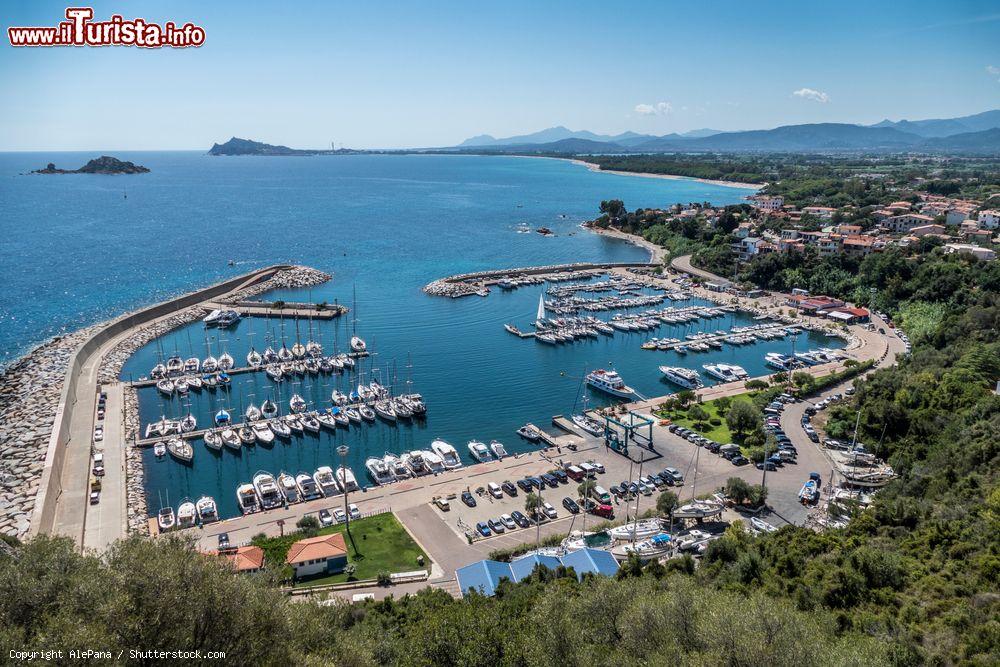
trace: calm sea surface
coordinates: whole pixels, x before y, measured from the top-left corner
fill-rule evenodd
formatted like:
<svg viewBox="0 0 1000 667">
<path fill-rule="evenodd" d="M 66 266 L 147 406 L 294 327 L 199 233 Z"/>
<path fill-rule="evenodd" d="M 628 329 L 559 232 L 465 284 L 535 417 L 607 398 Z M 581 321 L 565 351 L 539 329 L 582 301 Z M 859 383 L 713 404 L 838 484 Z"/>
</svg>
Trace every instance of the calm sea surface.
<svg viewBox="0 0 1000 667">
<path fill-rule="evenodd" d="M 335 446 L 350 445 L 350 464 L 363 482 L 365 457 L 426 447 L 437 436 L 451 442 L 468 461 L 467 441 L 499 439 L 513 452 L 529 447 L 513 431 L 528 420 L 547 427 L 552 414 L 569 413 L 577 402 L 582 369 L 611 364 L 642 394 L 659 395 L 676 389 L 660 380 L 657 364 L 691 365 L 728 360 L 741 364 L 753 375 L 764 373 L 763 352 L 791 350 L 790 339 L 685 356 L 638 349 L 647 336 L 673 336 L 749 323 L 739 315 L 645 333 L 623 334 L 554 347 L 512 337 L 501 326 L 510 320 L 526 328 L 533 317 L 543 285 L 455 300 L 423 295 L 421 287 L 437 277 L 472 270 L 578 261 L 645 261 L 645 250 L 581 231 L 578 223 L 594 216 L 600 199 L 621 198 L 631 208 L 695 201 L 735 203 L 750 191 L 683 180 L 649 179 L 596 173 L 568 162 L 497 157 L 369 156 L 298 158 L 212 158 L 198 153 L 115 153 L 152 169 L 144 176 L 20 176 L 49 162 L 74 169 L 90 158 L 89 154 L 0 154 L 0 229 L 4 239 L 0 261 L 5 288 L 0 294 L 0 360 L 9 361 L 49 336 L 74 329 L 253 268 L 279 262 L 304 263 L 335 274 L 332 282 L 309 290 L 281 291 L 277 299 L 351 303 L 356 287 L 358 330 L 376 353 L 363 365 L 364 377 L 420 392 L 429 406 L 426 421 L 395 426 L 379 423 L 231 452 L 214 452 L 196 440 L 193 466 L 146 454 L 149 508 L 213 494 L 224 517 L 236 514 L 235 488 L 259 470 L 312 473 L 319 465 L 336 465 Z M 153 388 L 139 392 L 142 422 L 193 412 L 203 426 L 221 406 L 238 415 L 248 403 L 300 393 L 316 407 L 328 407 L 330 391 L 358 381 L 348 376 L 322 376 L 274 385 L 261 374 L 234 376 L 231 391 L 191 393 L 188 399 L 164 401 Z M 216 357 L 224 347 L 243 365 L 251 341 L 261 350 L 267 339 L 296 339 L 296 322 L 254 319 L 225 332 L 210 331 L 207 339 Z M 206 356 L 206 332 L 199 321 L 139 350 L 124 368 L 123 377 L 146 375 L 160 353 Z M 328 351 L 348 341 L 352 317 L 337 321 L 297 322 L 299 338 L 320 340 Z M 517 233 L 519 223 L 553 228 L 556 237 Z M 796 349 L 837 342 L 800 335 Z"/>
</svg>

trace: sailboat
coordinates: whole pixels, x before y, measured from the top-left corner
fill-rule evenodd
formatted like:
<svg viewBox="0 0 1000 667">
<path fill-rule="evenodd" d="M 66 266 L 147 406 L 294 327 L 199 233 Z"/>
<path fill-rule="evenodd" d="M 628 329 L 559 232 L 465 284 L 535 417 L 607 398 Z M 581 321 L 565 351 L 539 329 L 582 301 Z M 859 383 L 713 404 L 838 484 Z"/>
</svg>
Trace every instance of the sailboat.
<svg viewBox="0 0 1000 667">
<path fill-rule="evenodd" d="M 549 327 L 545 317 L 544 294 L 540 294 L 536 315 L 535 326 L 539 329 L 545 329 Z"/>
<path fill-rule="evenodd" d="M 250 349 L 246 357 L 247 364 L 251 367 L 256 368 L 260 367 L 264 362 L 264 357 L 259 353 L 258 353 L 252 343 L 252 339 L 254 334 L 252 330 L 252 323 L 248 332 L 248 337 L 251 341 Z"/>
<path fill-rule="evenodd" d="M 279 414 L 279 410 L 277 404 L 268 397 L 261 406 L 260 411 L 262 416 L 267 419 L 272 419 Z"/>
<path fill-rule="evenodd" d="M 363 353 L 367 351 L 366 343 L 362 338 L 358 336 L 356 331 L 357 317 L 356 287 L 355 286 L 353 302 L 354 300 L 353 313 L 354 313 L 353 322 L 352 336 L 350 340 L 350 348 L 356 353 Z"/>
</svg>

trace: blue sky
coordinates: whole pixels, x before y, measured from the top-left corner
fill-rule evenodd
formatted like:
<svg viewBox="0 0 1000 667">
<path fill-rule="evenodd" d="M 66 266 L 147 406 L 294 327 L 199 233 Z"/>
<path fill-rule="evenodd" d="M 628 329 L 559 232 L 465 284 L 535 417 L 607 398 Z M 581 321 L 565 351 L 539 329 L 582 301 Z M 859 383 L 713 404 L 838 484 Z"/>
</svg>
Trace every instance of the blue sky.
<svg viewBox="0 0 1000 667">
<path fill-rule="evenodd" d="M 504 137 L 557 125 L 608 133 L 630 130 L 658 134 L 708 127 L 724 130 L 753 129 L 808 122 L 876 122 L 885 117 L 914 119 L 963 115 L 1000 107 L 1000 4 L 994 1 L 834 2 L 469 2 L 355 3 L 300 0 L 294 3 L 166 2 L 92 2 L 97 20 L 117 13 L 158 22 L 195 22 L 207 30 L 206 45 L 196 49 L 79 48 L 13 49 L 5 36 L 9 25 L 56 25 L 67 4 L 22 0 L 5 2 L 0 53 L 0 150 L 205 149 L 234 135 L 298 147 L 322 147 L 332 141 L 351 147 L 401 147 L 451 145 L 480 132 Z"/>
</svg>

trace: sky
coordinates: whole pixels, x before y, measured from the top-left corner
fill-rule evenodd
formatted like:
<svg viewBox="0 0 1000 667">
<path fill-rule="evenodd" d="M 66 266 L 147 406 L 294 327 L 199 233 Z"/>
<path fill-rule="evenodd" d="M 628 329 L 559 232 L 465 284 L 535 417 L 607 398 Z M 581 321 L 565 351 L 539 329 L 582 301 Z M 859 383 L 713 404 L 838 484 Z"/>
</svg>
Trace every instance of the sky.
<svg viewBox="0 0 1000 667">
<path fill-rule="evenodd" d="M 133 47 L 13 48 L 5 31 L 10 26 L 52 26 L 63 20 L 67 4 L 36 0 L 6 0 L 0 19 L 4 29 L 0 44 L 0 151 L 204 149 L 235 136 L 301 148 L 339 147 L 370 148 L 450 146 L 474 135 L 512 136 L 558 125 L 612 134 L 628 130 L 659 135 L 701 128 L 736 130 L 815 122 L 873 123 L 883 119 L 955 117 L 1000 107 L 1000 3 L 969 0 L 929 1 L 739 2 L 538 2 L 314 2 L 92 2 L 97 21 L 115 14 L 157 22 L 194 23 L 206 29 L 204 46 L 186 49 L 141 49 Z"/>
</svg>

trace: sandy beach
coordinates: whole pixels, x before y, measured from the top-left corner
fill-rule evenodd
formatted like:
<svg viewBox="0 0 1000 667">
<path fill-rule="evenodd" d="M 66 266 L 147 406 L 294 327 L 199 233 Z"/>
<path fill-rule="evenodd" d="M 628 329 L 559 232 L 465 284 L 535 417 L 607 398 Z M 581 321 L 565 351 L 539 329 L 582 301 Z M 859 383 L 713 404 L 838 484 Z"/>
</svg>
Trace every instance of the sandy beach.
<svg viewBox="0 0 1000 667">
<path fill-rule="evenodd" d="M 642 172 L 634 172 L 615 170 L 602 170 L 597 164 L 576 158 L 565 158 L 536 155 L 512 155 L 508 156 L 529 159 L 545 159 L 565 161 L 585 167 L 592 171 L 607 174 L 612 174 L 626 176 L 675 180 L 686 180 L 727 187 L 760 190 L 767 184 L 758 184 L 719 180 L 697 178 L 678 175 L 664 174 L 657 174 Z"/>
<path fill-rule="evenodd" d="M 593 233 L 618 239 L 645 249 L 650 252 L 650 262 L 656 264 L 662 264 L 666 256 L 666 250 L 662 247 L 655 244 L 639 236 L 623 232 L 619 230 L 610 228 L 600 228 L 586 225 L 582 225 L 584 228 Z"/>
</svg>

